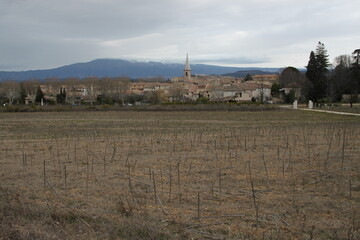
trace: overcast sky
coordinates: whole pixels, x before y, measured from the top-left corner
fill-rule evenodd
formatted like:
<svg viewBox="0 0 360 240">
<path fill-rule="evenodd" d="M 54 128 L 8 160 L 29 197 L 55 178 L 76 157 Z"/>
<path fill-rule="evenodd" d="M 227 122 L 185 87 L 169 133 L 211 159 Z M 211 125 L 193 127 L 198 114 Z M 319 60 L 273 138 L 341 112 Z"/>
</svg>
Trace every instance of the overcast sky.
<svg viewBox="0 0 360 240">
<path fill-rule="evenodd" d="M 283 67 L 287 66 L 304 67 L 308 62 L 310 51 L 315 50 L 318 40 L 325 44 L 331 63 L 337 55 L 352 53 L 354 49 L 360 48 L 360 0 L 355 0 L 0 0 L 0 70 L 22 70 L 51 68 L 78 62 L 85 62 L 100 58 L 109 58 L 184 63 L 187 52 L 191 63 L 207 63 L 215 65 L 265 67 Z"/>
</svg>

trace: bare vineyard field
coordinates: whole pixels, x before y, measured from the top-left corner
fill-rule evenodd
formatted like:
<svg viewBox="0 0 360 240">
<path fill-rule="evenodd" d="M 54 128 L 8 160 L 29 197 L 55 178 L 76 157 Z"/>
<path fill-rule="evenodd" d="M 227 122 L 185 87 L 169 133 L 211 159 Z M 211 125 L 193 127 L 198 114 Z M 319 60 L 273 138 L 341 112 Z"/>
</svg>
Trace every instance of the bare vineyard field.
<svg viewBox="0 0 360 240">
<path fill-rule="evenodd" d="M 232 112 L 221 111 L 187 112 L 107 112 L 4 113 L 0 113 L 0 239 L 267 239 L 360 239 L 360 118 L 298 111 Z"/>
</svg>

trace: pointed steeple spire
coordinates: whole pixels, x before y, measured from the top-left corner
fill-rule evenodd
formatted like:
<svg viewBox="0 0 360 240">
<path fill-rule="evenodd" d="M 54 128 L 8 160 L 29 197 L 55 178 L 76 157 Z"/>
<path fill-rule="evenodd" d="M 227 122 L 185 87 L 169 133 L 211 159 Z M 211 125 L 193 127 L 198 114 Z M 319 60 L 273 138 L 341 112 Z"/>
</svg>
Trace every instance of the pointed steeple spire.
<svg viewBox="0 0 360 240">
<path fill-rule="evenodd" d="M 185 65 L 185 70 L 187 70 L 191 71 L 190 65 L 189 62 L 188 55 L 187 53 Z"/>
<path fill-rule="evenodd" d="M 186 56 L 186 59 L 184 71 L 184 77 L 188 79 L 192 78 L 191 77 L 191 70 L 188 57 L 188 53 Z"/>
</svg>

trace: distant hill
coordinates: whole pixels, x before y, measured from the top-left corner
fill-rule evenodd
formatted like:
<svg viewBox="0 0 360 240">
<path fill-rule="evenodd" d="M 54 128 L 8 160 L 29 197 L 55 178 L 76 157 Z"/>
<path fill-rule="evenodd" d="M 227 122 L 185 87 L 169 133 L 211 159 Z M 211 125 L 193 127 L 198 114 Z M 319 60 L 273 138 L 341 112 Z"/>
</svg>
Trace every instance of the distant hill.
<svg viewBox="0 0 360 240">
<path fill-rule="evenodd" d="M 182 76 L 184 65 L 182 64 L 177 64 L 154 62 L 141 62 L 116 59 L 98 59 L 84 63 L 77 63 L 52 69 L 42 70 L 16 71 L 0 71 L 0 81 L 9 80 L 15 80 L 19 81 L 31 79 L 37 79 L 41 80 L 47 78 L 57 78 L 61 79 L 70 78 L 83 78 L 92 76 L 95 77 L 113 77 L 126 76 L 132 78 L 136 78 L 157 77 L 161 76 L 167 79 L 176 76 Z M 228 73 L 249 70 L 248 68 L 225 67 L 201 64 L 191 64 L 192 74 L 224 75 Z M 260 70 L 268 71 L 262 74 L 266 74 L 269 72 L 275 72 L 279 69 L 272 69 L 252 68 L 251 71 Z"/>
<path fill-rule="evenodd" d="M 260 70 L 251 69 L 247 70 L 241 70 L 233 73 L 229 73 L 223 74 L 223 76 L 227 76 L 238 77 L 244 77 L 249 74 L 249 75 L 253 76 L 254 75 L 258 75 L 273 74 L 278 72 L 278 68 L 276 71 L 266 71 Z"/>
</svg>

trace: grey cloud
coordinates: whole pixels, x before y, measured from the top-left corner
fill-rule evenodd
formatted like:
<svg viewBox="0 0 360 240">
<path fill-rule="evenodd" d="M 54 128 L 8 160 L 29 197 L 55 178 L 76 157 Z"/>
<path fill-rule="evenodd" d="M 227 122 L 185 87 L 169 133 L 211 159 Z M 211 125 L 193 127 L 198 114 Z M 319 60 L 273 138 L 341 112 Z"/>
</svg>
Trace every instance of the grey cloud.
<svg viewBox="0 0 360 240">
<path fill-rule="evenodd" d="M 306 65 L 308 53 L 316 47 L 317 41 L 321 40 L 328 46 L 333 46 L 333 53 L 348 53 L 356 48 L 360 34 L 356 30 L 360 17 L 356 10 L 360 5 L 357 0 L 321 0 L 317 1 L 307 0 L 256 0 L 252 1 L 234 0 L 154 0 L 150 1 L 146 0 L 65 0 L 61 1 L 39 0 L 0 0 L 0 55 L 1 53 L 0 66 L 8 66 L 28 68 L 44 68 L 101 58 L 121 58 L 144 59 L 160 61 L 183 61 L 184 55 L 188 52 L 194 61 L 217 62 L 223 64 L 253 64 L 279 66 L 297 64 Z M 340 43 L 342 39 L 348 39 L 345 45 Z M 1 67 L 4 71 L 7 67 Z"/>
<path fill-rule="evenodd" d="M 254 57 L 255 58 L 237 57 L 233 57 L 235 58 L 226 58 L 208 59 L 196 59 L 192 60 L 192 62 L 197 63 L 208 63 L 227 64 L 232 64 L 230 65 L 239 64 L 254 64 L 267 63 L 271 61 L 271 59 L 262 58 L 258 58 Z"/>
</svg>

